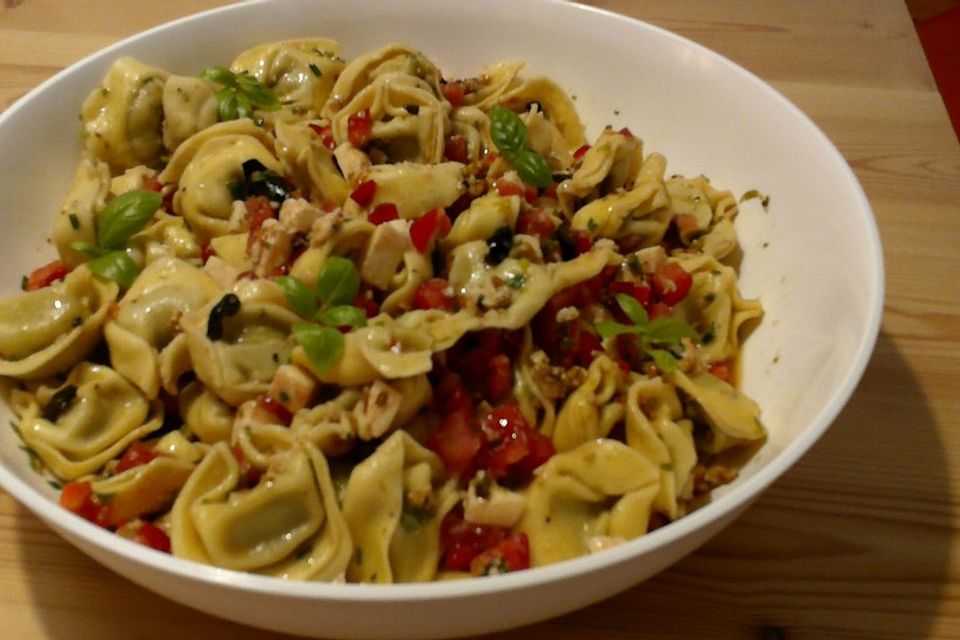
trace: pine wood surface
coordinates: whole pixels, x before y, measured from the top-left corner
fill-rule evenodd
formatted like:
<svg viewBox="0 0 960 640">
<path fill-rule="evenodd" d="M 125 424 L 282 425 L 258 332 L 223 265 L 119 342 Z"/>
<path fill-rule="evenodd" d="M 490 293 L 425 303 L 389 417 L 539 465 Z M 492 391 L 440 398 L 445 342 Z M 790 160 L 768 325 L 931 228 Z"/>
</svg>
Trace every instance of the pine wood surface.
<svg viewBox="0 0 960 640">
<path fill-rule="evenodd" d="M 903 2 L 896 0 L 737 0 L 649 2 L 598 0 L 590 4 L 637 17 L 688 37 L 723 54 L 768 81 L 812 117 L 838 147 L 860 178 L 878 219 L 887 268 L 887 295 L 883 323 L 875 354 L 854 397 L 824 438 L 730 527 L 692 555 L 651 580 L 598 605 L 537 625 L 488 637 L 492 639 L 656 638 L 807 639 L 840 638 L 960 638 L 960 338 L 960 150 Z M 68 545 L 9 496 L 0 491 L 0 638 L 92 640 L 96 639 L 224 637 L 233 640 L 278 640 L 285 637 L 222 621 L 163 599 L 115 575 Z M 175 18 L 225 3 L 217 0 L 168 0 L 150 3 L 124 0 L 4 0 L 0 5 L 0 111 L 50 75 L 115 40 Z"/>
</svg>

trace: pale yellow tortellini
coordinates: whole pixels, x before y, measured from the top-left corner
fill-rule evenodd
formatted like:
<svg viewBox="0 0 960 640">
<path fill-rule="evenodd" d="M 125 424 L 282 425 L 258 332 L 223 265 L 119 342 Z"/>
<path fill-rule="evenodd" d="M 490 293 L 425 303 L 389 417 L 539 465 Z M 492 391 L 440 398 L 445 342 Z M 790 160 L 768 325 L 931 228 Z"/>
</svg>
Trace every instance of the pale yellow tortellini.
<svg viewBox="0 0 960 640">
<path fill-rule="evenodd" d="M 390 73 L 378 76 L 339 111 L 330 118 L 334 139 L 338 145 L 350 141 L 349 122 L 352 115 L 368 110 L 371 123 L 369 139 L 376 142 L 378 149 L 392 162 L 408 161 L 422 163 L 439 163 L 443 157 L 445 136 L 448 126 L 448 104 L 440 99 L 429 83 L 415 76 L 402 73 Z"/>
<path fill-rule="evenodd" d="M 272 280 L 240 280 L 229 293 L 214 298 L 207 304 L 183 316 L 181 325 L 186 336 L 190 355 L 198 378 L 211 391 L 233 406 L 237 406 L 266 392 L 279 365 L 288 362 L 295 343 L 291 335 L 291 327 L 302 320 L 288 306 L 280 287 Z M 228 303 L 231 295 L 240 303 L 234 314 L 219 314 L 213 309 Z M 216 325 L 218 316 L 220 326 L 211 328 L 209 321 L 212 314 Z"/>
<path fill-rule="evenodd" d="M 677 263 L 692 275 L 693 283 L 689 294 L 677 307 L 677 315 L 703 333 L 713 337 L 703 340 L 698 348 L 700 358 L 706 363 L 721 362 L 738 356 L 744 328 L 764 314 L 760 301 L 743 299 L 738 291 L 736 271 L 731 267 L 720 263 L 712 256 L 705 254 L 683 254 L 675 258 Z"/>
<path fill-rule="evenodd" d="M 446 480 L 443 464 L 437 455 L 419 444 L 405 431 L 397 431 L 383 442 L 371 456 L 353 468 L 344 494 L 343 511 L 356 550 L 347 569 L 347 579 L 352 582 L 377 582 L 382 583 L 427 581 L 435 578 L 440 554 L 439 531 L 441 521 L 458 499 L 454 480 Z"/>
<path fill-rule="evenodd" d="M 103 281 L 95 277 L 85 265 L 75 268 L 62 282 L 0 301 L 0 375 L 26 380 L 38 380 L 66 371 L 86 357 L 95 347 L 102 337 L 102 327 L 110 306 L 118 295 L 118 286 L 113 281 Z"/>
<path fill-rule="evenodd" d="M 371 51 L 352 60 L 343 70 L 333 88 L 322 115 L 330 120 L 340 111 L 363 89 L 379 77 L 386 74 L 399 74 L 411 76 L 421 79 L 439 95 L 440 73 L 434 64 L 421 53 L 403 45 L 393 44 L 378 50 Z"/>
<path fill-rule="evenodd" d="M 733 221 L 738 213 L 738 206 L 732 192 L 716 190 L 704 176 L 686 178 L 677 176 L 668 180 L 666 186 L 670 199 L 670 207 L 673 217 L 678 220 L 677 226 L 680 239 L 687 246 L 697 249 L 720 260 L 730 254 L 737 246 L 736 232 L 733 226 Z"/>
<path fill-rule="evenodd" d="M 523 81 L 518 77 L 524 66 L 523 62 L 512 60 L 506 60 L 484 68 L 478 76 L 479 85 L 475 91 L 468 92 L 464 98 L 464 104 L 470 107 L 475 107 L 486 111 L 496 104 L 500 102 L 504 95 L 520 86 Z"/>
<path fill-rule="evenodd" d="M 485 241 L 499 229 L 503 227 L 514 229 L 520 208 L 520 196 L 501 196 L 494 192 L 482 196 L 473 200 L 469 208 L 464 211 L 456 218 L 448 235 L 442 239 L 440 246 L 442 250 L 447 251 L 466 242 L 481 240 Z"/>
<path fill-rule="evenodd" d="M 299 188 L 307 199 L 317 204 L 343 205 L 350 193 L 350 186 L 338 170 L 331 151 L 325 147 L 315 132 L 311 130 L 308 122 L 286 123 L 278 122 L 275 127 L 276 139 L 276 152 L 284 172 Z"/>
<path fill-rule="evenodd" d="M 174 555 L 207 564 L 289 579 L 332 581 L 342 577 L 352 550 L 349 531 L 343 519 L 324 455 L 308 444 L 296 444 L 273 457 L 259 484 L 249 489 L 241 489 L 238 463 L 225 442 L 213 446 L 182 489 L 171 511 L 171 547 Z"/>
<path fill-rule="evenodd" d="M 583 156 L 580 165 L 570 178 L 562 182 L 557 189 L 558 200 L 568 217 L 574 213 L 576 200 L 593 194 L 604 195 L 623 188 L 630 188 L 638 178 L 643 161 L 643 145 L 641 139 L 606 128 Z"/>
<path fill-rule="evenodd" d="M 691 421 L 683 418 L 683 409 L 675 389 L 659 377 L 655 378 L 638 377 L 628 389 L 626 400 L 626 443 L 661 468 L 660 489 L 654 504 L 655 509 L 673 520 L 684 514 L 685 508 L 681 501 L 691 497 L 691 473 L 697 461 L 697 454 L 692 433 L 693 426 Z"/>
<path fill-rule="evenodd" d="M 410 249 L 403 253 L 402 266 L 390 281 L 384 289 L 389 292 L 380 307 L 381 312 L 389 314 L 400 314 L 412 308 L 414 295 L 419 285 L 433 277 L 433 268 L 429 255 Z"/>
<path fill-rule="evenodd" d="M 370 206 L 374 207 L 381 203 L 391 203 L 396 206 L 400 217 L 408 220 L 417 218 L 433 209 L 449 207 L 463 194 L 464 166 L 457 162 L 442 162 L 435 164 L 427 164 L 408 162 L 401 162 L 396 164 L 373 165 L 363 172 L 358 182 L 372 180 L 377 184 L 376 192 Z"/>
<path fill-rule="evenodd" d="M 85 255 L 73 248 L 73 243 L 77 242 L 96 243 L 96 232 L 97 216 L 106 203 L 110 185 L 110 171 L 108 165 L 95 159 L 85 158 L 80 162 L 62 206 L 54 222 L 51 239 L 61 259 L 71 267 L 75 267 L 88 259 Z"/>
<path fill-rule="evenodd" d="M 111 525 L 164 511 L 174 502 L 175 497 L 195 468 L 193 463 L 170 456 L 160 455 L 146 464 L 137 466 L 115 475 L 105 478 L 92 480 L 91 485 L 94 493 L 108 501 L 109 507 L 108 513 Z"/>
<path fill-rule="evenodd" d="M 549 359 L 543 351 L 535 351 L 532 329 L 528 326 L 523 328 L 523 339 L 520 353 L 514 362 L 515 370 L 513 392 L 521 411 L 530 424 L 535 424 L 540 432 L 547 437 L 552 437 L 556 422 L 557 413 L 556 404 L 566 391 L 565 387 L 555 384 L 549 386 L 549 381 L 544 380 L 544 376 L 537 372 L 538 367 L 549 369 Z"/>
<path fill-rule="evenodd" d="M 201 442 L 209 444 L 230 440 L 233 428 L 235 409 L 199 383 L 195 381 L 190 383 L 179 392 L 178 399 L 178 407 L 180 415 L 187 430 L 198 438 Z"/>
<path fill-rule="evenodd" d="M 151 263 L 140 274 L 117 306 L 116 315 L 104 325 L 104 333 L 114 369 L 136 384 L 148 398 L 156 398 L 162 386 L 168 393 L 176 394 L 179 376 L 192 369 L 186 338 L 177 328 L 180 319 L 184 314 L 204 305 L 221 291 L 219 284 L 200 269 L 186 262 L 173 258 L 164 258 Z"/>
<path fill-rule="evenodd" d="M 184 218 L 159 211 L 147 227 L 132 236 L 127 242 L 126 252 L 140 267 L 165 258 L 174 258 L 182 260 L 199 260 L 201 252 L 201 246 L 196 237 L 188 227 Z"/>
<path fill-rule="evenodd" d="M 27 445 L 34 450 L 46 467 L 61 479 L 72 480 L 97 472 L 108 462 L 121 454 L 127 446 L 160 428 L 163 420 L 163 409 L 159 403 L 147 401 L 138 389 L 109 367 L 83 362 L 74 367 L 61 387 L 40 387 L 32 401 L 26 404 L 20 420 L 20 430 Z"/>
<path fill-rule="evenodd" d="M 515 111 L 526 112 L 525 120 L 528 127 L 528 145 L 547 159 L 557 170 L 569 167 L 573 153 L 585 143 L 584 128 L 572 100 L 562 88 L 547 77 L 539 76 L 525 81 L 517 87 L 503 95 L 501 102 L 504 106 Z M 528 107 L 532 102 L 541 106 L 535 113 L 529 111 Z"/>
<path fill-rule="evenodd" d="M 275 140 L 248 118 L 219 123 L 200 131 L 183 142 L 174 153 L 160 177 L 162 183 L 176 183 L 178 187 L 173 199 L 174 211 L 185 218 L 193 232 L 201 242 L 214 237 L 243 230 L 244 221 L 233 220 L 234 200 L 229 185 L 243 178 L 242 163 L 248 160 L 255 159 L 271 170 L 279 173 L 280 165 L 273 154 Z"/>
<path fill-rule="evenodd" d="M 557 416 L 555 426 L 552 433 L 552 440 L 558 452 L 568 451 L 587 441 L 606 437 L 617 423 L 623 419 L 624 407 L 618 402 L 611 402 L 624 383 L 624 376 L 619 367 L 609 356 L 603 354 L 596 357 L 587 370 L 586 378 L 567 398 Z"/>
<path fill-rule="evenodd" d="M 654 499 L 659 491 L 660 467 L 635 450 L 620 441 L 609 439 L 596 439 L 584 443 L 569 451 L 557 454 L 537 469 L 533 481 L 526 490 L 527 506 L 519 528 L 528 534 L 532 566 L 540 566 L 576 557 L 641 535 L 646 532 Z"/>
<path fill-rule="evenodd" d="M 754 401 L 731 385 L 708 373 L 703 372 L 687 374 L 678 371 L 668 375 L 668 379 L 695 405 L 700 418 L 710 427 L 710 436 L 698 444 L 700 448 L 708 453 L 718 453 L 729 448 L 757 441 L 766 436 L 766 431 L 759 417 L 759 408 Z"/>
<path fill-rule="evenodd" d="M 167 150 L 172 152 L 185 140 L 200 131 L 218 123 L 218 106 L 216 96 L 210 85 L 200 78 L 170 75 L 163 87 L 162 102 L 164 115 L 163 126 L 163 143 Z"/>
<path fill-rule="evenodd" d="M 330 94 L 344 66 L 344 62 L 339 56 L 341 48 L 338 42 L 324 38 L 303 38 L 268 43 L 255 46 L 239 54 L 229 67 L 235 72 L 247 72 L 275 94 L 282 105 L 287 108 L 319 112 Z"/>
<path fill-rule="evenodd" d="M 112 64 L 100 86 L 91 93 L 83 104 L 82 113 L 86 146 L 98 159 L 108 164 L 114 173 L 142 164 L 157 165 L 164 150 L 162 136 L 163 109 L 162 98 L 164 84 L 168 74 L 163 70 L 147 66 L 130 57 L 120 57 Z"/>
</svg>

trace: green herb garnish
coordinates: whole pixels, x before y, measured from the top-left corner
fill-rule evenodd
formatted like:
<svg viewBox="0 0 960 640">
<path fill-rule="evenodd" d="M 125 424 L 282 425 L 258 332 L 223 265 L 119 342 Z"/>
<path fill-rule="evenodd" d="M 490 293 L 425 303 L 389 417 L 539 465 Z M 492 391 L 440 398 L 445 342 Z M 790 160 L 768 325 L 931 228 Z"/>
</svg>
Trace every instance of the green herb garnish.
<svg viewBox="0 0 960 640">
<path fill-rule="evenodd" d="M 670 349 L 679 345 L 682 338 L 698 339 L 699 337 L 695 330 L 682 321 L 671 318 L 658 318 L 651 321 L 643 306 L 632 296 L 620 293 L 615 296 L 617 302 L 632 324 L 628 325 L 606 320 L 597 323 L 596 328 L 599 335 L 604 339 L 623 334 L 637 335 L 640 348 L 653 359 L 657 367 L 663 372 L 671 372 L 677 369 L 678 361 Z"/>
<path fill-rule="evenodd" d="M 210 67 L 201 72 L 200 77 L 208 82 L 222 86 L 216 94 L 220 121 L 226 121 L 251 116 L 254 109 L 269 111 L 279 109 L 281 105 L 275 94 L 246 71 L 235 73 L 223 67 Z"/>
<path fill-rule="evenodd" d="M 360 277 L 353 262 L 345 258 L 333 256 L 325 261 L 318 276 L 315 289 L 293 276 L 282 276 L 276 279 L 290 305 L 298 315 L 311 322 L 299 323 L 293 327 L 293 335 L 305 352 L 312 365 L 320 372 L 326 371 L 340 356 L 344 348 L 345 340 L 338 327 L 362 327 L 366 325 L 366 316 L 360 308 L 351 305 L 360 288 Z"/>
<path fill-rule="evenodd" d="M 551 170 L 545 159 L 534 151 L 526 148 L 527 138 L 527 131 L 526 126 L 518 115 L 512 111 L 499 105 L 494 105 L 490 112 L 491 126 L 491 138 L 498 149 L 512 164 L 520 177 L 524 182 L 533 186 L 545 188 L 553 183 Z"/>
</svg>

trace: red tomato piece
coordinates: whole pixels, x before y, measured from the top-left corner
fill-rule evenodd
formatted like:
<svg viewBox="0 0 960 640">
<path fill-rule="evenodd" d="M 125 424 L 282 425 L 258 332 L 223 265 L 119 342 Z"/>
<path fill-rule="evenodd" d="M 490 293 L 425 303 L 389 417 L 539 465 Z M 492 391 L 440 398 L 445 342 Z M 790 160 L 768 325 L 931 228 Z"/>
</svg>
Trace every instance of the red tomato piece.
<svg viewBox="0 0 960 640">
<path fill-rule="evenodd" d="M 162 552 L 167 553 L 171 553 L 171 543 L 169 538 L 163 530 L 155 525 L 144 521 L 137 529 L 132 538 L 135 542 Z"/>
<path fill-rule="evenodd" d="M 351 303 L 352 305 L 364 310 L 365 316 L 369 319 L 379 314 L 379 305 L 374 297 L 374 291 L 367 285 L 363 285 L 357 295 Z"/>
<path fill-rule="evenodd" d="M 144 179 L 143 189 L 156 192 L 161 192 L 163 187 L 163 183 L 158 179 L 157 175 L 152 175 Z"/>
<path fill-rule="evenodd" d="M 287 426 L 292 422 L 292 414 L 281 401 L 267 394 L 263 394 L 257 398 L 257 406 L 272 415 L 278 423 Z"/>
<path fill-rule="evenodd" d="M 410 229 L 410 234 L 413 245 L 416 250 L 422 253 L 426 253 L 430 246 L 431 241 L 437 232 L 439 227 L 439 213 L 437 209 L 434 209 L 421 216 L 412 223 Z"/>
<path fill-rule="evenodd" d="M 466 521 L 458 511 L 454 510 L 447 514 L 441 524 L 440 531 L 440 541 L 442 553 L 442 565 L 444 569 L 456 571 L 469 571 L 473 560 L 486 550 L 496 546 L 504 537 L 503 528 L 497 526 L 479 524 Z"/>
<path fill-rule="evenodd" d="M 446 279 L 440 278 L 434 278 L 420 284 L 414 292 L 413 301 L 414 308 L 419 309 L 440 309 L 445 311 L 452 312 L 454 307 L 454 300 L 446 291 L 449 287 L 449 283 Z"/>
<path fill-rule="evenodd" d="M 507 536 L 498 543 L 475 557 L 470 563 L 470 570 L 473 575 L 494 575 L 530 568 L 530 557 L 529 542 L 525 532 Z"/>
<path fill-rule="evenodd" d="M 469 392 L 458 374 L 447 371 L 443 374 L 435 388 L 435 396 L 440 413 L 445 414 L 456 412 L 463 412 L 472 416 L 473 412 L 473 403 Z"/>
<path fill-rule="evenodd" d="M 70 273 L 71 269 L 67 264 L 59 260 L 56 260 L 33 271 L 26 279 L 23 288 L 26 291 L 32 291 L 49 286 L 55 281 L 62 280 Z"/>
<path fill-rule="evenodd" d="M 732 385 L 733 383 L 733 372 L 729 363 L 725 361 L 723 362 L 719 362 L 713 363 L 709 366 L 708 371 L 710 374 L 725 382 Z"/>
<path fill-rule="evenodd" d="M 129 446 L 121 457 L 115 468 L 115 473 L 118 474 L 135 467 L 147 464 L 159 455 L 148 445 L 141 441 L 136 441 Z"/>
<path fill-rule="evenodd" d="M 371 203 L 376 191 L 377 183 L 372 180 L 368 180 L 359 184 L 353 191 L 350 196 L 356 203 L 362 207 L 366 207 Z"/>
<path fill-rule="evenodd" d="M 587 231 L 580 229 L 570 231 L 570 237 L 573 242 L 575 255 L 581 255 L 590 251 L 593 245 L 593 241 L 590 235 Z"/>
<path fill-rule="evenodd" d="M 516 195 L 517 196 L 525 196 L 525 187 L 521 184 L 508 180 L 505 178 L 501 178 L 496 181 L 495 186 L 499 195 L 505 197 Z"/>
<path fill-rule="evenodd" d="M 330 150 L 334 149 L 336 145 L 332 132 L 332 127 L 329 125 L 321 125 L 314 123 L 308 125 L 311 130 L 312 130 L 320 137 L 322 144 Z"/>
<path fill-rule="evenodd" d="M 652 277 L 652 284 L 660 302 L 670 306 L 674 306 L 686 297 L 692 287 L 692 276 L 678 264 L 670 262 L 665 262 L 657 268 Z"/>
<path fill-rule="evenodd" d="M 258 232 L 265 221 L 276 217 L 277 213 L 266 196 L 250 196 L 245 201 L 245 205 L 247 212 L 247 219 L 249 232 L 247 242 L 247 251 L 250 252 L 257 238 Z"/>
<path fill-rule="evenodd" d="M 63 486 L 59 499 L 60 505 L 75 514 L 101 527 L 107 527 L 111 521 L 109 505 L 101 504 L 93 492 L 91 482 L 69 482 Z"/>
<path fill-rule="evenodd" d="M 626 127 L 625 127 L 620 130 L 619 131 L 620 134 L 627 138 L 633 138 L 634 136 L 630 130 Z"/>
<path fill-rule="evenodd" d="M 200 257 L 203 264 L 206 264 L 210 257 L 216 255 L 214 250 L 212 246 L 209 242 L 204 242 L 201 246 L 201 250 Z"/>
<path fill-rule="evenodd" d="M 379 225 L 399 218 L 398 210 L 395 204 L 391 203 L 379 203 L 368 215 L 368 221 L 376 225 Z"/>
<path fill-rule="evenodd" d="M 584 156 L 591 147 L 592 146 L 588 144 L 584 144 L 575 151 L 573 155 L 573 160 L 578 160 Z"/>
<path fill-rule="evenodd" d="M 528 473 L 551 457 L 555 451 L 551 441 L 531 427 L 523 415 L 516 403 L 507 403 L 499 406 L 485 416 L 481 423 L 481 428 L 496 445 L 488 451 L 483 462 L 490 475 L 496 478 L 503 478 L 515 471 Z M 530 456 L 536 448 L 536 458 Z"/>
<path fill-rule="evenodd" d="M 671 317 L 673 312 L 671 307 L 662 302 L 653 303 L 648 311 L 649 319 L 652 320 L 663 317 Z"/>
<path fill-rule="evenodd" d="M 427 447 L 439 455 L 450 473 L 458 475 L 468 468 L 474 457 L 480 450 L 484 443 L 481 435 L 477 429 L 473 427 L 471 417 L 465 410 L 445 415 L 439 430 L 429 437 L 427 441 Z"/>
<path fill-rule="evenodd" d="M 466 94 L 466 88 L 463 82 L 459 81 L 453 81 L 449 82 L 443 82 L 441 85 L 441 90 L 445 99 L 454 107 L 458 107 L 463 104 Z"/>
<path fill-rule="evenodd" d="M 235 445 L 230 449 L 239 466 L 240 484 L 242 488 L 247 488 L 256 486 L 260 482 L 261 476 L 261 471 L 250 462 L 239 445 Z"/>
<path fill-rule="evenodd" d="M 513 383 L 513 374 L 511 360 L 506 354 L 500 354 L 490 359 L 487 364 L 485 383 L 487 400 L 493 403 L 498 403 L 505 399 L 512 389 Z"/>
<path fill-rule="evenodd" d="M 372 120 L 368 109 L 364 109 L 349 116 L 348 121 L 348 139 L 356 148 L 362 148 L 370 139 L 372 127 Z"/>
<path fill-rule="evenodd" d="M 447 138 L 445 142 L 444 156 L 449 160 L 466 164 L 468 161 L 468 142 L 465 136 L 459 135 L 454 135 Z"/>
<path fill-rule="evenodd" d="M 534 208 L 521 212 L 518 217 L 516 227 L 516 233 L 531 235 L 537 237 L 542 242 L 546 241 L 553 233 L 556 229 L 556 225 L 550 216 L 544 209 L 538 208 Z"/>
</svg>

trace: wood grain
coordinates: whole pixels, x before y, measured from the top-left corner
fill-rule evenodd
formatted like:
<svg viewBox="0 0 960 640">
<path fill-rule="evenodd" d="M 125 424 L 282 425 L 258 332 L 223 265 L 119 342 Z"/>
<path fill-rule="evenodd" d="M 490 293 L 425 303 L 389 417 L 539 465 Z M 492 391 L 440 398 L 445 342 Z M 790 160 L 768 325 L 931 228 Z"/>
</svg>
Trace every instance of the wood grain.
<svg viewBox="0 0 960 640">
<path fill-rule="evenodd" d="M 694 554 L 648 582 L 593 607 L 531 627 L 489 637 L 497 640 L 649 637 L 758 639 L 889 638 L 960 638 L 960 485 L 960 150 L 903 3 L 897 0 L 719 1 L 681 0 L 665 3 L 598 0 L 595 6 L 641 18 L 717 50 L 771 83 L 804 110 L 837 145 L 862 182 L 878 219 L 887 267 L 887 298 L 881 335 L 873 359 L 857 392 L 827 435 L 738 521 Z M 164 600 L 107 571 L 66 544 L 10 497 L 0 492 L 0 637 L 31 639 L 228 637 L 234 640 L 278 640 L 282 637 L 221 621 Z M 6 1 L 0 11 L 0 108 L 6 107 L 50 75 L 87 54 L 126 35 L 197 10 L 223 4 L 214 0 L 168 0 L 160 4 L 105 0 L 80 4 L 63 0 Z"/>
</svg>

